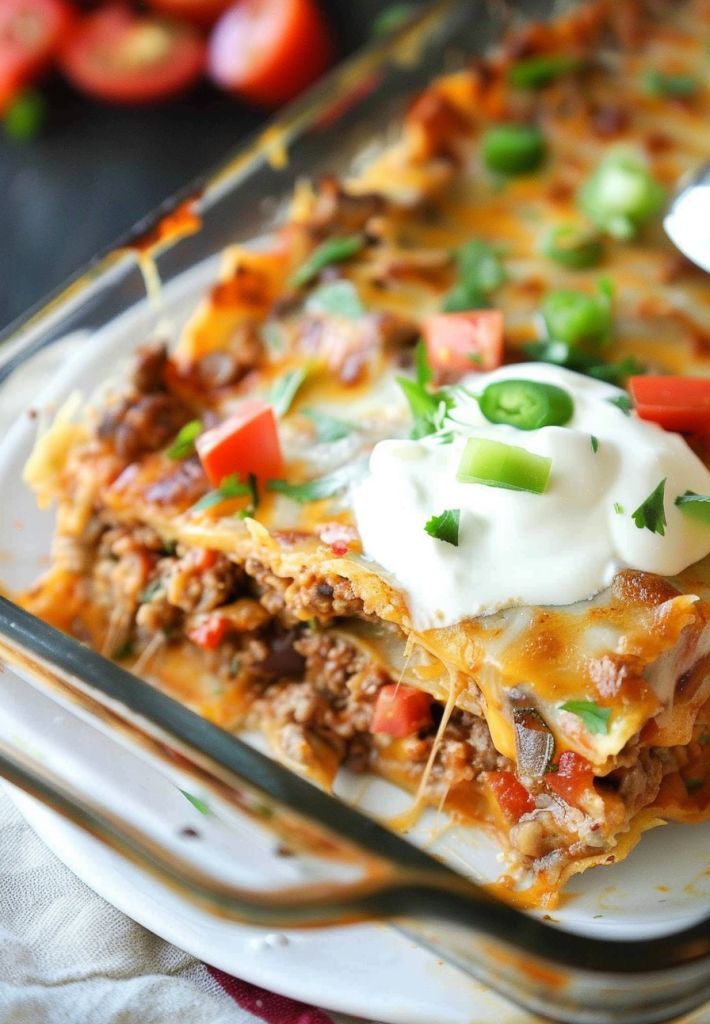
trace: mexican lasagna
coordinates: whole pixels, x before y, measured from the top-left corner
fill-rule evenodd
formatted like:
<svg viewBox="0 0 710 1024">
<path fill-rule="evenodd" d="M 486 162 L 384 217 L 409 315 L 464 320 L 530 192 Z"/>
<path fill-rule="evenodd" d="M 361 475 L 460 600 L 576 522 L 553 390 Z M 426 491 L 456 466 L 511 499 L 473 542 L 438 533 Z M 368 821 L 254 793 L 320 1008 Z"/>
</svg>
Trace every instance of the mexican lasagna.
<svg viewBox="0 0 710 1024">
<path fill-rule="evenodd" d="M 705 453 L 710 411 L 710 294 L 704 274 L 674 251 L 660 227 L 666 199 L 678 178 L 710 152 L 709 4 L 698 0 L 665 9 L 633 2 L 587 4 L 566 18 L 513 31 L 496 52 L 432 83 L 409 107 L 399 137 L 350 177 L 299 185 L 283 225 L 266 241 L 225 250 L 219 276 L 177 338 L 140 338 L 133 366 L 78 408 L 66 407 L 39 438 L 25 473 L 40 502 L 58 506 L 51 567 L 21 601 L 33 612 L 130 668 L 228 729 L 260 728 L 280 760 L 328 788 L 341 766 L 377 773 L 412 791 L 416 807 L 430 802 L 492 830 L 501 842 L 509 884 L 548 904 L 575 872 L 624 858 L 644 830 L 669 819 L 701 821 L 710 803 L 710 478 Z"/>
</svg>

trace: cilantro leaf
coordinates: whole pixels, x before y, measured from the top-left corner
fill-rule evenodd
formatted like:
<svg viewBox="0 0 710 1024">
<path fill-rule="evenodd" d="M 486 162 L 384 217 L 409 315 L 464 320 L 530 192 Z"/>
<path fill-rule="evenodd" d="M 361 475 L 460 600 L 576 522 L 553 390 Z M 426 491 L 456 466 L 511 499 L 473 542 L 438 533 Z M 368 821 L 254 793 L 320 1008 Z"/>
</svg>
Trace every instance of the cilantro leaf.
<svg viewBox="0 0 710 1024">
<path fill-rule="evenodd" d="M 359 462 L 343 466 L 322 477 L 300 483 L 294 484 L 284 480 L 270 480 L 266 486 L 269 491 L 282 494 L 300 503 L 307 503 L 322 500 L 333 496 L 344 489 L 361 472 L 363 464 Z"/>
<path fill-rule="evenodd" d="M 442 311 L 453 312 L 481 308 L 487 305 L 487 296 L 503 284 L 507 278 L 498 253 L 490 244 L 481 240 L 473 239 L 458 248 L 455 254 L 457 277 L 455 285 L 442 301 Z"/>
<path fill-rule="evenodd" d="M 686 491 L 683 495 L 679 495 L 675 500 L 675 504 L 683 514 L 706 525 L 710 525 L 710 495 L 701 495 L 691 491 Z"/>
<path fill-rule="evenodd" d="M 645 528 L 664 537 L 667 522 L 664 507 L 664 495 L 666 481 L 665 477 L 651 493 L 631 515 L 637 528 L 641 529 Z"/>
<path fill-rule="evenodd" d="M 602 362 L 597 355 L 584 352 L 576 349 L 564 342 L 549 339 L 542 341 L 529 343 L 523 346 L 524 353 L 531 359 L 571 369 L 596 379 L 621 386 L 629 376 L 646 373 L 646 367 L 632 356 L 627 357 L 615 363 Z"/>
<path fill-rule="evenodd" d="M 249 484 L 241 483 L 236 474 L 232 474 L 223 478 L 218 488 L 209 491 L 192 506 L 190 511 L 200 511 L 212 508 L 226 500 L 247 495 L 252 495 L 252 490 Z"/>
<path fill-rule="evenodd" d="M 612 709 L 607 707 L 602 707 L 593 701 L 581 700 L 570 700 L 560 706 L 562 710 L 575 714 L 582 720 L 588 732 L 595 735 L 604 735 L 608 733 L 609 725 Z"/>
<path fill-rule="evenodd" d="M 454 400 L 447 391 L 430 392 L 418 382 L 405 377 L 399 376 L 395 378 L 407 399 L 414 422 L 411 437 L 417 439 L 436 433 L 443 429 L 445 420 L 448 413 L 453 406 Z"/>
<path fill-rule="evenodd" d="M 597 437 L 591 434 L 590 438 L 592 451 L 595 455 L 599 449 L 599 442 Z"/>
<path fill-rule="evenodd" d="M 311 313 L 337 316 L 348 319 L 357 319 L 365 315 L 366 310 L 353 283 L 347 280 L 338 280 L 321 285 L 312 292 L 305 304 L 305 310 Z"/>
<path fill-rule="evenodd" d="M 243 519 L 254 516 L 259 503 L 259 496 L 257 479 L 254 473 L 249 473 L 247 479 L 246 485 L 250 496 L 250 502 L 247 507 L 239 511 L 239 518 Z"/>
<path fill-rule="evenodd" d="M 210 815 L 210 810 L 205 801 L 183 789 L 179 790 L 185 798 L 193 805 L 198 812 L 204 815 Z"/>
<path fill-rule="evenodd" d="M 626 394 L 621 395 L 606 399 L 608 403 L 617 407 L 623 414 L 628 416 L 633 409 L 633 405 L 630 396 Z"/>
<path fill-rule="evenodd" d="M 429 363 L 427 351 L 424 341 L 420 339 L 415 347 L 414 353 L 415 371 L 415 381 L 420 387 L 424 388 L 430 383 L 433 378 L 433 372 Z"/>
<path fill-rule="evenodd" d="M 359 252 L 364 247 L 364 240 L 361 234 L 328 239 L 317 247 L 308 258 L 292 276 L 290 281 L 291 287 L 299 288 L 313 280 L 321 270 L 335 263 L 341 263 L 347 261 Z"/>
<path fill-rule="evenodd" d="M 300 389 L 308 375 L 309 369 L 306 365 L 288 371 L 274 381 L 269 396 L 269 400 L 277 417 L 281 418 L 287 414 L 299 389 Z"/>
<path fill-rule="evenodd" d="M 460 509 L 448 509 L 438 515 L 433 515 L 427 522 L 424 527 L 427 534 L 434 538 L 458 547 L 459 539 L 460 515 Z"/>
<path fill-rule="evenodd" d="M 167 457 L 174 461 L 186 459 L 194 453 L 195 449 L 195 440 L 203 432 L 203 425 L 202 421 L 196 419 L 191 421 L 184 425 L 178 433 L 172 446 L 167 450 Z"/>
<path fill-rule="evenodd" d="M 309 408 L 301 410 L 302 414 L 312 421 L 316 430 L 317 440 L 321 442 L 334 442 L 347 436 L 353 431 L 357 429 L 355 425 L 347 421 L 332 416 L 319 410 Z"/>
</svg>

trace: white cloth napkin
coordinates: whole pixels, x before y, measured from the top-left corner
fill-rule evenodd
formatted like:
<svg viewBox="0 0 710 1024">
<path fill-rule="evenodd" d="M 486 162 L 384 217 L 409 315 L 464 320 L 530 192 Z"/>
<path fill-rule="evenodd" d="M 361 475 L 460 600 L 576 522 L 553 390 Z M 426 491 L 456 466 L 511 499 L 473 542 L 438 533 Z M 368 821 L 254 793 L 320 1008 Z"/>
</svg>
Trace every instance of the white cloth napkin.
<svg viewBox="0 0 710 1024">
<path fill-rule="evenodd" d="M 0 788 L 0 1024 L 256 1024 L 263 1020 L 287 1024 L 357 1024 L 350 1018 L 300 1008 L 289 1000 L 275 1000 L 276 1010 L 264 1000 L 264 1012 L 256 1016 L 238 1004 L 202 964 L 134 922 L 100 898 L 70 872 L 29 828 L 4 791 Z M 251 997 L 242 1003 L 260 1008 L 259 990 L 251 990 Z"/>
</svg>

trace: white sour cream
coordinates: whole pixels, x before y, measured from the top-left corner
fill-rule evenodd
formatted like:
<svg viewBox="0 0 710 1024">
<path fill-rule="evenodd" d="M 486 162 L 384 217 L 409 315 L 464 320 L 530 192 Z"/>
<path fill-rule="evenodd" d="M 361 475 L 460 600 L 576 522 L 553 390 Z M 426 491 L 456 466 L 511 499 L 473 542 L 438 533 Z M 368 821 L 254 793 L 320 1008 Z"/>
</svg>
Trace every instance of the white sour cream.
<svg viewBox="0 0 710 1024">
<path fill-rule="evenodd" d="M 618 388 L 554 366 L 536 363 L 508 366 L 487 374 L 473 374 L 461 382 L 469 391 L 479 394 L 488 383 L 509 378 L 549 382 L 567 390 L 574 402 L 574 415 L 566 426 L 527 431 L 487 422 L 474 399 L 457 390 L 457 402 L 445 427 L 453 429 L 453 443 L 441 444 L 430 439 L 380 441 L 372 452 L 368 474 L 352 493 L 353 507 L 365 555 L 381 565 L 406 593 L 415 628 L 442 626 L 516 605 L 565 605 L 589 598 L 609 585 L 616 571 L 626 567 L 668 576 L 675 574 L 710 553 L 710 529 L 680 512 L 673 502 L 687 490 L 710 495 L 710 473 L 681 437 L 625 413 L 607 400 L 623 394 Z M 552 469 L 546 492 L 542 495 L 456 481 L 456 474 L 465 444 L 469 437 L 493 439 L 552 459 Z M 665 477 L 665 537 L 635 525 L 632 514 Z M 448 509 L 461 509 L 458 547 L 428 536 L 424 529 L 427 519 Z M 599 443 L 595 454 L 591 440 L 593 435 Z"/>
</svg>

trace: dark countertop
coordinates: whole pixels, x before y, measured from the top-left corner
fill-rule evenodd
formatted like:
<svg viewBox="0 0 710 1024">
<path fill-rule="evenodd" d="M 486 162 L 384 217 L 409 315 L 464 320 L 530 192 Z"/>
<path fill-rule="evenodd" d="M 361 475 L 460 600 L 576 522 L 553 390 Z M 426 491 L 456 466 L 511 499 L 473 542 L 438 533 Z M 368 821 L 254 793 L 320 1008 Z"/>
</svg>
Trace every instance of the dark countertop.
<svg viewBox="0 0 710 1024">
<path fill-rule="evenodd" d="M 39 300 L 179 188 L 238 148 L 241 139 L 264 121 L 264 114 L 242 105 L 205 84 L 186 97 L 155 108 L 123 108 L 100 105 L 77 95 L 61 81 L 50 81 L 44 91 L 48 101 L 48 119 L 41 136 L 31 142 L 19 145 L 0 135 L 0 329 Z M 347 54 L 367 40 L 374 15 L 392 0 L 324 0 L 324 6 L 339 36 L 342 54 Z"/>
</svg>

